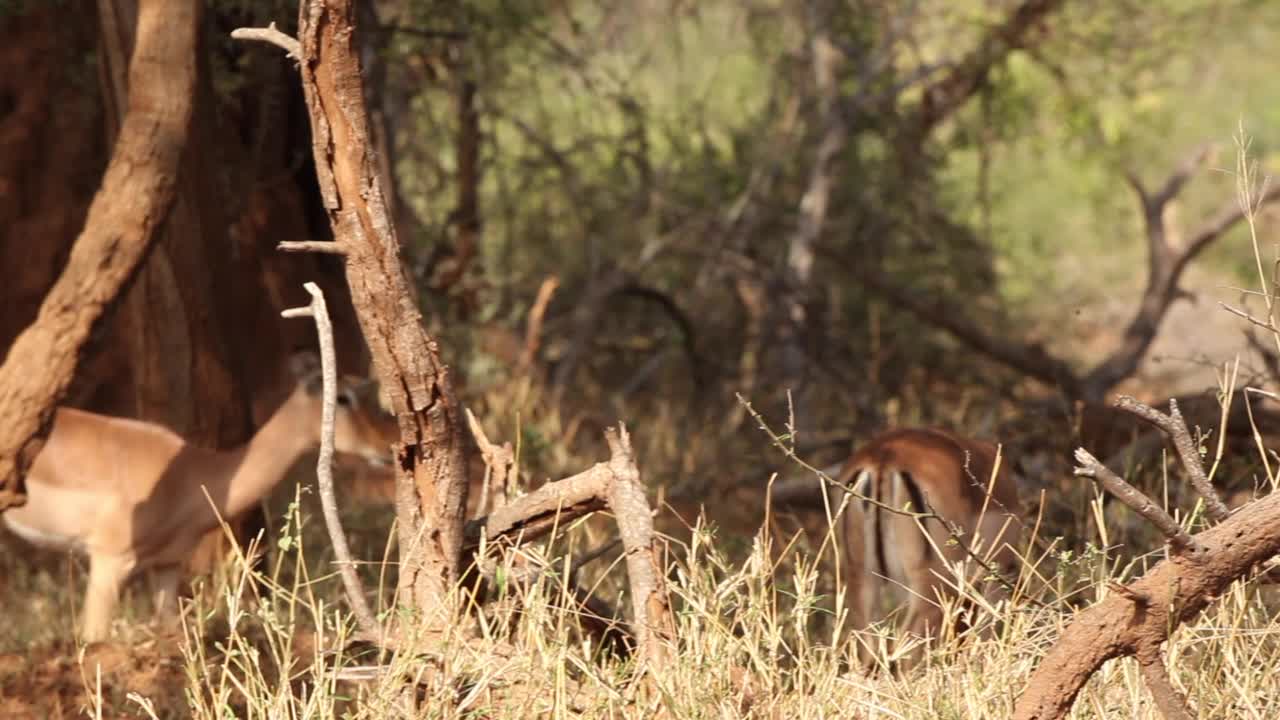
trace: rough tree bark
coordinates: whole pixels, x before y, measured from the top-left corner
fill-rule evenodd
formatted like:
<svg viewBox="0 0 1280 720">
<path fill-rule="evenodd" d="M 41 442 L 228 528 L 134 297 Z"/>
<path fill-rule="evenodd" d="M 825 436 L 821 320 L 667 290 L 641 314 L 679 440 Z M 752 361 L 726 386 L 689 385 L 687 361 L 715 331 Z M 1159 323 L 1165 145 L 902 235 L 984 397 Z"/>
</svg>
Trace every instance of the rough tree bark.
<svg viewBox="0 0 1280 720">
<path fill-rule="evenodd" d="M 449 590 L 459 577 L 467 483 L 463 422 L 448 369 L 440 360 L 435 342 L 427 335 L 400 259 L 400 246 L 380 185 L 369 139 L 358 46 L 355 37 L 355 3 L 350 0 L 314 0 L 300 4 L 298 41 L 275 31 L 235 31 L 235 37 L 275 41 L 298 59 L 313 130 L 313 151 L 321 194 L 334 232 L 336 249 L 346 257 L 348 281 L 364 337 L 369 344 L 373 365 L 400 426 L 402 442 L 397 446 L 397 513 L 400 543 L 400 597 L 424 616 L 428 628 L 440 629 L 450 618 Z"/>
<path fill-rule="evenodd" d="M 35 322 L 16 339 L 0 369 L 0 510 L 24 500 L 22 477 L 44 442 L 57 404 L 66 393 L 93 333 L 149 252 L 174 199 L 179 165 L 189 130 L 196 73 L 196 37 L 202 6 L 192 0 L 142 0 L 139 5 L 137 43 L 129 75 L 129 105 L 113 155 L 66 267 L 43 302 Z"/>
</svg>

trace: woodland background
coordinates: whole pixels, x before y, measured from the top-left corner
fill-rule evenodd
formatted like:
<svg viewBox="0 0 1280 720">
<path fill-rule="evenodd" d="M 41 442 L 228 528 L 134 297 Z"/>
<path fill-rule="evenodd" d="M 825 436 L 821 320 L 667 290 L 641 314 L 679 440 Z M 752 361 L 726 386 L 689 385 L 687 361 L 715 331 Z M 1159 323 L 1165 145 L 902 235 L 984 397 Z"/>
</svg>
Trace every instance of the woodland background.
<svg viewBox="0 0 1280 720">
<path fill-rule="evenodd" d="M 673 532 L 691 522 L 707 498 L 736 498 L 707 508 L 730 552 L 747 549 L 762 517 L 761 487 L 788 464 L 752 411 L 819 465 L 886 425 L 936 424 L 1022 446 L 1069 447 L 1075 439 L 1071 400 L 1097 402 L 1119 390 L 1150 400 L 1215 390 L 1225 363 L 1241 358 L 1241 383 L 1274 389 L 1276 355 L 1219 302 L 1248 307 L 1258 271 L 1243 222 L 1220 227 L 1165 296 L 1149 350 L 1123 353 L 1135 366 L 1099 372 L 1124 344 L 1147 285 L 1153 227 L 1174 244 L 1199 237 L 1236 204 L 1236 158 L 1242 143 L 1264 169 L 1279 159 L 1280 89 L 1271 76 L 1280 34 L 1280 4 L 1259 0 L 801 2 L 794 0 L 375 1 L 361 4 L 360 42 L 374 145 L 419 304 L 464 404 L 517 450 L 525 483 L 566 476 L 604 453 L 600 430 L 622 419 L 632 428 L 647 487 L 665 509 L 657 523 Z M 316 185 L 306 110 L 291 59 L 228 38 L 232 28 L 276 23 L 293 33 L 297 4 L 280 0 L 211 0 L 203 18 L 195 119 L 166 232 L 86 357 L 67 404 L 160 421 L 211 447 L 241 442 L 287 390 L 283 359 L 313 342 L 313 328 L 279 320 L 279 310 L 307 303 L 302 281 L 320 282 L 336 315 L 342 372 L 370 371 L 337 257 L 278 253 L 276 243 L 330 237 Z M 134 4 L 129 0 L 12 0 L 0 3 L 0 341 L 5 348 L 32 319 L 81 229 L 119 127 Z M 369 505 L 356 520 L 356 550 L 379 557 L 388 520 L 380 478 L 351 475 L 346 491 Z M 47 645 L 70 629 L 70 600 L 52 599 L 41 624 L 0 629 L 0 651 Z M 53 557 L 36 568 L 3 570 L 5 606 L 75 574 Z M 1050 514 L 1069 547 L 1088 547 L 1088 512 Z M 255 522 L 273 527 L 295 490 L 286 487 Z M 1266 206 L 1257 219 L 1266 259 L 1278 237 Z M 1058 476 L 1029 478 L 1035 488 L 1060 486 Z M 1242 471 L 1230 491 L 1250 488 L 1256 478 Z M 29 682 L 65 682 L 53 671 Z"/>
</svg>

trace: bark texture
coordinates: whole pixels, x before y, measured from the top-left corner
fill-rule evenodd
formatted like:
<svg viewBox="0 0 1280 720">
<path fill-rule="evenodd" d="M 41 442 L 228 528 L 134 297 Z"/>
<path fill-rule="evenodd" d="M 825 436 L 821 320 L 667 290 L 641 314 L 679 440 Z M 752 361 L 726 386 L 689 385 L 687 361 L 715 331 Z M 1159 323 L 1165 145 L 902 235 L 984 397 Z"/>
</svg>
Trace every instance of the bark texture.
<svg viewBox="0 0 1280 720">
<path fill-rule="evenodd" d="M 299 20 L 302 82 L 312 123 L 314 155 L 320 189 L 336 240 L 346 254 L 348 284 L 373 365 L 400 426 L 402 440 L 398 449 L 397 512 L 400 536 L 400 593 L 433 624 L 447 622 L 448 592 L 458 578 L 467 485 L 463 422 L 447 368 L 440 360 L 436 344 L 427 334 L 400 259 L 400 247 L 372 156 L 358 46 L 355 36 L 355 3 L 350 0 L 317 0 L 301 5 Z"/>
</svg>

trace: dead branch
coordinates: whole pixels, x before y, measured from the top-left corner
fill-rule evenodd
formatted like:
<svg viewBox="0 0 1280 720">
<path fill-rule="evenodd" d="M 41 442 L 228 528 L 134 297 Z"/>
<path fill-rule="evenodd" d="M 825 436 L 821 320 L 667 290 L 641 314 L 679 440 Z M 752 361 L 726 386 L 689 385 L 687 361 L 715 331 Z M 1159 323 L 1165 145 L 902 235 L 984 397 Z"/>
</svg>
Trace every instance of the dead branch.
<svg viewBox="0 0 1280 720">
<path fill-rule="evenodd" d="M 612 454 L 609 464 L 612 481 L 609 488 L 609 506 L 615 516 L 624 548 L 631 594 L 634 633 L 642 658 L 659 668 L 674 649 L 675 627 L 665 582 L 666 575 L 661 558 L 662 553 L 653 529 L 652 513 L 642 487 L 629 436 L 623 424 L 617 429 L 606 430 L 606 438 Z"/>
<path fill-rule="evenodd" d="M 1210 483 L 1205 473 L 1198 448 L 1179 410 L 1176 399 L 1170 399 L 1170 415 L 1165 415 L 1129 396 L 1120 396 L 1115 403 L 1116 407 L 1128 411 L 1154 425 L 1167 435 L 1172 441 L 1194 489 L 1205 500 L 1207 516 L 1216 523 L 1226 519 L 1230 512 Z"/>
<path fill-rule="evenodd" d="M 488 438 L 479 422 L 469 408 L 465 412 L 469 427 L 480 451 L 486 467 L 482 489 L 482 496 L 475 512 L 477 516 L 488 515 L 490 501 L 493 500 L 495 509 L 506 506 L 511 486 L 517 475 L 516 461 L 513 449 L 508 441 L 499 446 L 494 445 Z"/>
<path fill-rule="evenodd" d="M 1167 535 L 1194 552 L 1177 553 L 1153 567 L 1144 577 L 1115 592 L 1094 606 L 1078 614 L 1032 674 L 1014 709 L 1014 720 L 1056 720 L 1067 716 L 1081 688 L 1106 661 L 1123 656 L 1136 656 L 1153 697 L 1165 718 L 1191 718 L 1185 699 L 1173 684 L 1160 656 L 1160 647 L 1180 624 L 1193 618 L 1235 580 L 1258 572 L 1260 564 L 1280 553 L 1280 492 L 1246 505 L 1218 525 L 1182 540 L 1182 528 L 1168 528 L 1169 520 L 1154 516 Z M 1168 417 L 1130 398 L 1121 398 L 1116 405 L 1156 425 L 1180 446 L 1179 455 L 1190 477 L 1203 472 L 1199 458 L 1176 404 L 1172 403 Z M 1108 472 L 1085 451 L 1079 451 L 1077 458 L 1101 479 Z M 1201 495 L 1217 498 L 1211 487 Z"/>
<path fill-rule="evenodd" d="M 328 254 L 344 255 L 347 251 L 343 246 L 336 242 L 330 241 L 284 241 L 277 244 L 277 249 L 284 252 L 312 252 Z"/>
<path fill-rule="evenodd" d="M 483 544 L 509 544 L 529 542 L 575 519 L 608 507 L 615 517 L 625 553 L 633 605 L 631 625 L 642 656 L 655 664 L 666 658 L 674 647 L 675 627 L 670 609 L 659 545 L 653 530 L 652 514 L 641 484 L 629 437 L 624 427 L 605 431 L 611 454 L 610 459 L 569 478 L 549 483 L 526 495 L 512 500 L 486 517 L 467 523 L 464 549 L 469 554 L 475 554 Z"/>
<path fill-rule="evenodd" d="M 605 508 L 608 482 L 611 478 L 608 463 L 598 463 L 587 470 L 565 479 L 548 483 L 527 494 L 509 501 L 504 507 L 495 509 L 490 515 L 468 522 L 465 529 L 464 554 L 474 554 L 479 547 L 483 535 L 487 543 L 500 543 L 529 542 L 549 532 L 555 527 Z"/>
<path fill-rule="evenodd" d="M 1194 556 L 1203 554 L 1204 550 L 1196 544 L 1187 531 L 1178 524 L 1176 520 L 1145 494 L 1125 481 L 1096 459 L 1093 455 L 1083 448 L 1077 448 L 1075 456 L 1080 465 L 1074 472 L 1078 476 L 1092 478 L 1121 502 L 1152 523 L 1167 539 L 1172 547 L 1181 552 L 1187 552 Z"/>
<path fill-rule="evenodd" d="M 1022 343 L 987 331 L 955 310 L 954 303 L 945 298 L 924 299 L 919 294 L 890 281 L 855 260 L 833 253 L 828 253 L 844 266 L 860 283 L 925 323 L 943 330 L 974 350 L 994 359 L 1017 371 L 1062 391 L 1069 396 L 1079 396 L 1083 390 L 1081 380 L 1069 363 L 1053 355 L 1038 343 Z"/>
<path fill-rule="evenodd" d="M 1014 720 L 1047 720 L 1065 718 L 1084 683 L 1109 659 L 1136 654 L 1144 643 L 1157 648 L 1178 625 L 1193 618 L 1233 582 L 1251 573 L 1257 565 L 1280 553 L 1280 494 L 1273 494 L 1244 507 L 1224 522 L 1192 537 L 1206 549 L 1200 562 L 1179 554 L 1161 562 L 1128 588 L 1151 599 L 1149 604 L 1142 608 L 1123 595 L 1113 595 L 1079 613 L 1033 672 L 1024 691 L 1015 706 Z"/>
<path fill-rule="evenodd" d="M 289 58 L 299 62 L 302 60 L 301 45 L 298 40 L 278 30 L 275 22 L 270 22 L 267 28 L 240 28 L 232 31 L 231 37 L 235 39 L 262 42 L 274 45 L 284 50 Z"/>
<path fill-rule="evenodd" d="M 549 276 L 542 281 L 528 317 L 523 348 L 518 363 L 518 372 L 523 375 L 528 373 L 536 357 L 542 338 L 542 329 L 546 311 L 552 297 L 559 285 L 559 278 L 555 276 Z"/>
<path fill-rule="evenodd" d="M 64 270 L 43 300 L 35 321 L 9 346 L 0 374 L 0 510 L 25 502 L 24 475 L 41 449 L 53 420 L 55 408 L 64 398 L 95 331 L 152 249 L 175 197 L 180 162 L 189 133 L 196 79 L 196 50 L 202 3 L 186 0 L 144 0 L 139 3 L 136 42 L 128 80 L 128 108 L 111 158 Z"/>
<path fill-rule="evenodd" d="M 315 283 L 309 282 L 303 285 L 312 298 L 309 306 L 283 310 L 282 316 L 287 318 L 312 317 L 316 326 L 320 350 L 322 377 L 322 430 L 316 473 L 324 518 L 340 575 L 359 630 L 364 638 L 381 646 L 386 646 L 386 633 L 376 619 L 368 603 L 364 587 L 357 574 L 338 511 L 334 492 L 333 463 L 337 383 L 336 360 L 332 327 L 323 294 Z"/>
<path fill-rule="evenodd" d="M 1158 709 L 1166 720 L 1194 720 L 1195 717 L 1188 707 L 1186 698 L 1173 683 L 1162 657 L 1158 646 L 1145 645 L 1137 652 L 1137 659 L 1148 688 Z"/>
</svg>

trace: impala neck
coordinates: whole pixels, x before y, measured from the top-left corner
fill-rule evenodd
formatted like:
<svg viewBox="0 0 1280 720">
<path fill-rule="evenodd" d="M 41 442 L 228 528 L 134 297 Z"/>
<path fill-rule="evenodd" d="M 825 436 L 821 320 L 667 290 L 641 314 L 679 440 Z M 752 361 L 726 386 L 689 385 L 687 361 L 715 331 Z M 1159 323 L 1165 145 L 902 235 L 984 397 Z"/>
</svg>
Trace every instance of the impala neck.
<svg viewBox="0 0 1280 720">
<path fill-rule="evenodd" d="M 318 417 L 313 416 L 314 406 L 303 397 L 303 391 L 297 389 L 259 430 L 246 445 L 226 454 L 231 466 L 213 483 L 223 485 L 214 492 L 214 487 L 210 486 L 210 495 L 215 499 L 224 518 L 234 517 L 259 501 L 279 483 L 291 467 L 302 454 L 318 445 Z"/>
</svg>

